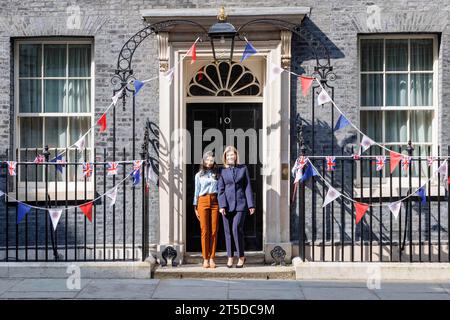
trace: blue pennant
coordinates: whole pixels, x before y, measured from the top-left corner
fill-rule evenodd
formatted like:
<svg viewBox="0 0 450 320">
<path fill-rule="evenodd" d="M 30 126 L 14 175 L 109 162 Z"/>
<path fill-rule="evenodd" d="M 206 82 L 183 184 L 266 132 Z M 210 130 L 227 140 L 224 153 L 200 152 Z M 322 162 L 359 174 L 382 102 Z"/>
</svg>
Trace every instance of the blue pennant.
<svg viewBox="0 0 450 320">
<path fill-rule="evenodd" d="M 145 83 L 141 81 L 137 80 L 134 80 L 134 87 L 135 93 L 134 91 L 134 95 L 135 97 L 144 85 Z"/>
<path fill-rule="evenodd" d="M 247 42 L 247 43 L 242 56 L 241 58 L 241 62 L 242 62 L 253 55 L 257 53 L 257 50 L 250 44 L 252 43 Z"/>
<path fill-rule="evenodd" d="M 345 127 L 349 125 L 350 123 L 347 118 L 343 115 L 341 113 L 340 117 L 339 117 L 334 129 L 336 131 Z"/>
<path fill-rule="evenodd" d="M 307 181 L 307 180 L 313 176 L 317 176 L 317 172 L 316 171 L 311 164 L 308 164 L 308 165 L 305 171 L 302 176 L 300 181 L 303 182 Z"/>
<path fill-rule="evenodd" d="M 31 207 L 27 205 L 20 202 L 18 202 L 18 207 L 17 224 L 19 224 L 20 223 L 29 211 L 30 211 Z"/>
<path fill-rule="evenodd" d="M 54 158 L 49 161 L 52 162 L 62 161 L 62 155 L 59 155 Z M 63 165 L 58 165 L 60 164 L 56 165 L 56 167 L 57 171 L 59 171 L 62 175 L 63 171 Z"/>
<path fill-rule="evenodd" d="M 133 171 L 132 176 L 133 174 L 133 185 L 137 185 L 140 181 L 140 169 Z"/>
<path fill-rule="evenodd" d="M 424 204 L 426 204 L 426 192 L 424 187 L 422 187 L 418 189 L 416 193 L 421 199 L 421 203 Z"/>
</svg>

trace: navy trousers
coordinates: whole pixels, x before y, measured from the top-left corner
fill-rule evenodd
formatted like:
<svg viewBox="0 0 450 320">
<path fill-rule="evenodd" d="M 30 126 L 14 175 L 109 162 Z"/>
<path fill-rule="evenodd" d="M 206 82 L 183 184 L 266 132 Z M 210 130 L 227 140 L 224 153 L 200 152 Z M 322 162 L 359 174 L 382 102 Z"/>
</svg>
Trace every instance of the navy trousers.
<svg viewBox="0 0 450 320">
<path fill-rule="evenodd" d="M 225 237 L 227 253 L 227 257 L 233 257 L 233 250 L 231 238 L 231 234 L 230 230 L 232 230 L 232 234 L 234 239 L 236 249 L 239 257 L 244 257 L 244 230 L 245 212 L 239 211 L 238 212 L 234 211 L 235 212 L 226 212 L 226 215 L 222 215 Z"/>
</svg>

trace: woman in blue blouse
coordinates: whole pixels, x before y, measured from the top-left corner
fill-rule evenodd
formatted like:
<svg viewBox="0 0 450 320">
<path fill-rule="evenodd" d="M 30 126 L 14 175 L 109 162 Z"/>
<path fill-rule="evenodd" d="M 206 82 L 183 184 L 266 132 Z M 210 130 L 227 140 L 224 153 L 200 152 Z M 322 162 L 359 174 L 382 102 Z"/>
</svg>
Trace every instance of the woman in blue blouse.
<svg viewBox="0 0 450 320">
<path fill-rule="evenodd" d="M 214 261 L 217 243 L 218 217 L 219 208 L 217 195 L 218 189 L 218 181 L 219 175 L 218 168 L 214 160 L 214 156 L 212 152 L 208 151 L 203 156 L 199 171 L 195 176 L 195 190 L 194 201 L 195 213 L 200 222 L 201 232 L 202 255 L 204 260 L 203 265 L 204 268 L 215 268 L 216 266 Z"/>
</svg>

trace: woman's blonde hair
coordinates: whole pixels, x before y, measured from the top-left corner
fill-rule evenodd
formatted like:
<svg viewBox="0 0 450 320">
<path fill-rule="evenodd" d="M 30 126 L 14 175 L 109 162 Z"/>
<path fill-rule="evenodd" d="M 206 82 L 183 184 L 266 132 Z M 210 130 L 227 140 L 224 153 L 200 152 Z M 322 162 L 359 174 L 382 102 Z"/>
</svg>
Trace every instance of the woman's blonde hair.
<svg viewBox="0 0 450 320">
<path fill-rule="evenodd" d="M 239 154 L 237 149 L 233 146 L 227 146 L 224 151 L 223 154 L 222 161 L 223 159 L 223 164 L 225 168 L 228 168 L 230 166 L 227 163 L 226 158 L 226 154 L 231 151 L 235 152 L 236 158 L 235 164 L 239 164 Z"/>
</svg>

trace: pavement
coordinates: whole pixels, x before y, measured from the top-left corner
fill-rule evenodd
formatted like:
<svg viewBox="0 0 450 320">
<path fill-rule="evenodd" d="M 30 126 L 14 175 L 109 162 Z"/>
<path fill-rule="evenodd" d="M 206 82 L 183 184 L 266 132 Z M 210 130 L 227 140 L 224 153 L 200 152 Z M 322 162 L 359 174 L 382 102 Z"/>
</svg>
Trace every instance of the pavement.
<svg viewBox="0 0 450 320">
<path fill-rule="evenodd" d="M 387 281 L 371 284 L 369 289 L 366 281 L 318 281 L 284 280 L 212 279 L 81 279 L 79 282 L 65 279 L 27 278 L 0 278 L 0 299 L 110 299 L 133 300 L 168 299 L 197 300 L 310 300 L 450 300 L 450 282 Z"/>
</svg>

